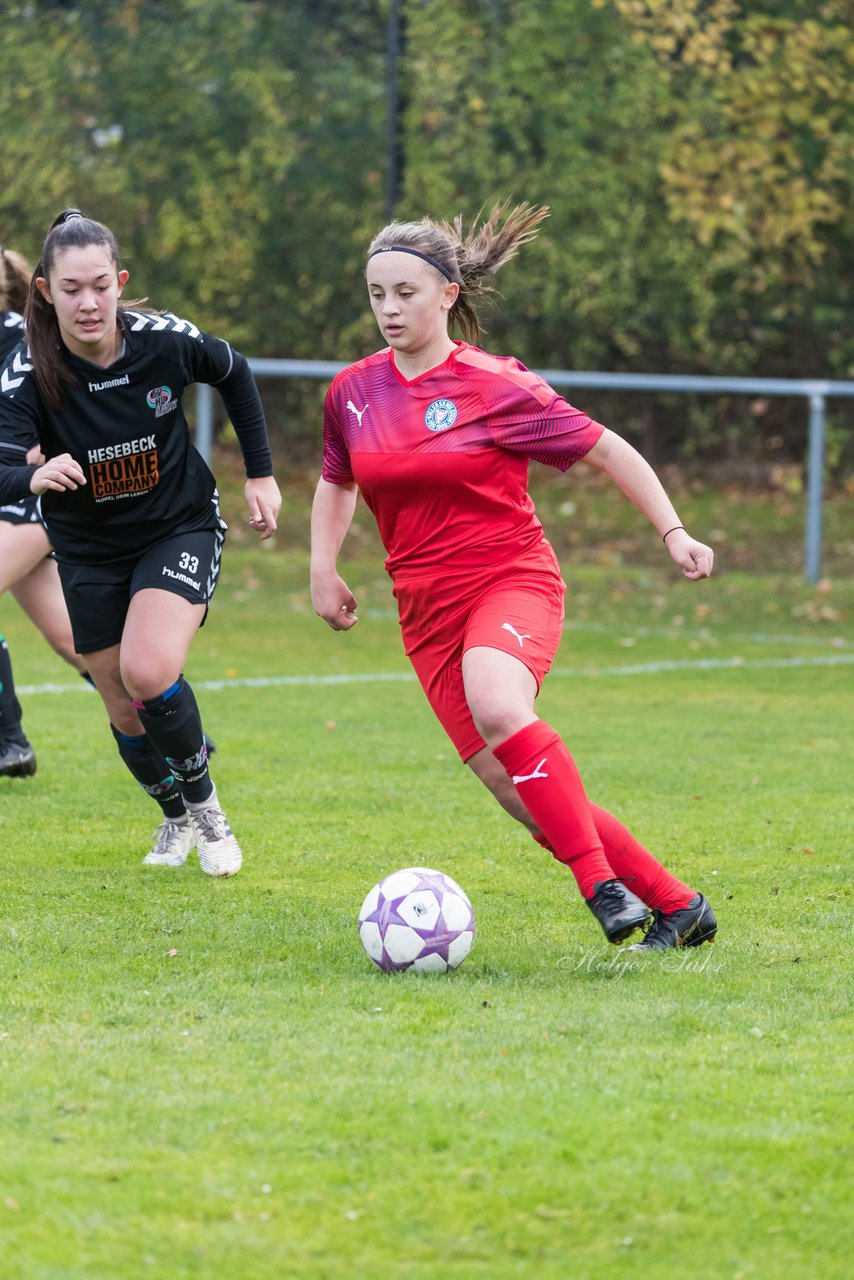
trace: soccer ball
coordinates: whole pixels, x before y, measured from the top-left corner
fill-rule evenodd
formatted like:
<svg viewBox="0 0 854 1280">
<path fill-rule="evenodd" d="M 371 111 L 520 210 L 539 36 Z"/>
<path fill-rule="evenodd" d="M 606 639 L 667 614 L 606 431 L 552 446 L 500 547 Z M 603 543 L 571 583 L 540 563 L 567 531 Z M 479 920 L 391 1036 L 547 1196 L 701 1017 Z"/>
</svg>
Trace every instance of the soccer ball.
<svg viewBox="0 0 854 1280">
<path fill-rule="evenodd" d="M 471 949 L 475 930 L 475 921 L 471 902 L 459 885 L 448 876 L 434 869 L 417 867 L 400 870 L 387 876 L 371 889 L 364 901 L 359 916 L 360 938 L 368 956 L 382 971 L 411 970 L 423 973 L 438 973 L 457 968 Z"/>
</svg>

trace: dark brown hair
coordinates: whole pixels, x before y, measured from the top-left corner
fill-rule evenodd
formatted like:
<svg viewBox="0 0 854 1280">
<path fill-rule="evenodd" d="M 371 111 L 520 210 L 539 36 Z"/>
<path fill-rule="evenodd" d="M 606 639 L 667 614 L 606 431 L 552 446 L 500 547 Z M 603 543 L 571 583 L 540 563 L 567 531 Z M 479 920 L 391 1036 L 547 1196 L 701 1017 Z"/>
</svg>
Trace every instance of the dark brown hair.
<svg viewBox="0 0 854 1280">
<path fill-rule="evenodd" d="M 63 387 L 73 381 L 73 376 L 62 356 L 62 341 L 54 308 L 42 295 L 36 284 L 36 278 L 49 279 L 58 254 L 70 248 L 84 248 L 94 244 L 105 247 L 118 272 L 120 268 L 120 255 L 118 243 L 112 231 L 103 224 L 85 217 L 78 209 L 65 209 L 53 222 L 42 247 L 41 255 L 31 278 L 24 313 L 25 325 L 34 372 L 41 392 L 48 405 L 55 410 L 61 408 Z M 122 311 L 140 305 L 141 299 L 118 305 L 119 324 Z"/>
<path fill-rule="evenodd" d="M 457 215 L 452 223 L 435 221 L 426 216 L 416 222 L 393 221 L 385 226 L 371 241 L 367 255 L 398 245 L 433 259 L 447 272 L 447 277 L 460 285 L 460 292 L 449 313 L 449 320 L 457 325 L 465 342 L 477 343 L 481 332 L 474 300 L 494 291 L 484 281 L 484 277 L 494 275 L 504 263 L 514 256 L 520 246 L 536 237 L 540 223 L 550 214 L 548 207 L 521 203 L 510 209 L 508 200 L 497 202 L 485 218 L 482 210 L 472 221 L 468 229 L 464 231 L 462 214 Z"/>
<path fill-rule="evenodd" d="M 24 257 L 15 251 L 0 245 L 0 311 L 13 311 L 22 314 L 26 303 L 31 273 L 31 267 Z"/>
</svg>

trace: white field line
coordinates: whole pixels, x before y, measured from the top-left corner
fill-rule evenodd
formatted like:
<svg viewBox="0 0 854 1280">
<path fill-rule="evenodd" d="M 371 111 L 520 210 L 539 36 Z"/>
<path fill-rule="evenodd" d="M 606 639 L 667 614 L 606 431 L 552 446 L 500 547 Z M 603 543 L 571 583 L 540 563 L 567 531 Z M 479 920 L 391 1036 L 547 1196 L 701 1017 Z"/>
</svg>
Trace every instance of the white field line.
<svg viewBox="0 0 854 1280">
<path fill-rule="evenodd" d="M 781 645 L 796 647 L 814 647 L 837 650 L 854 649 L 854 640 L 849 640 L 841 636 L 798 636 L 775 633 L 754 632 L 739 634 L 728 633 L 728 641 L 732 643 L 767 645 L 771 647 Z M 632 625 L 626 628 L 632 635 L 670 640 L 708 640 L 710 630 L 691 627 L 654 628 Z M 613 634 L 619 628 L 609 625 L 566 620 L 563 630 L 570 631 Z"/>
<path fill-rule="evenodd" d="M 603 667 L 553 668 L 548 678 L 605 678 L 641 676 L 675 672 L 835 667 L 854 665 L 854 652 L 832 655 L 758 659 L 745 659 L 740 657 L 651 662 Z M 193 688 L 209 691 L 219 691 L 242 688 L 266 688 L 296 686 L 313 686 L 411 682 L 415 680 L 414 673 L 403 671 L 323 675 L 316 674 L 238 678 L 215 680 L 192 680 Z M 94 692 L 87 683 L 80 681 L 72 684 L 19 685 L 17 691 L 21 695 L 80 693 L 90 694 Z"/>
</svg>

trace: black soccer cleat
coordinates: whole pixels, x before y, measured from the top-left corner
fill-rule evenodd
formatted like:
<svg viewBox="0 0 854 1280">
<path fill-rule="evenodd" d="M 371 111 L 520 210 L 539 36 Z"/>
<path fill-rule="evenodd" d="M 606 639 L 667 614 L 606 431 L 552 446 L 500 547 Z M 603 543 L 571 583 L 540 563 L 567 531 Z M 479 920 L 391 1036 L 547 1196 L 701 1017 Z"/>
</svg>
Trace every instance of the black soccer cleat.
<svg viewBox="0 0 854 1280">
<path fill-rule="evenodd" d="M 653 921 L 642 941 L 634 944 L 626 950 L 646 952 L 674 948 L 699 946 L 706 942 L 714 942 L 717 930 L 716 916 L 706 898 L 699 892 L 686 907 L 667 914 L 655 909 L 653 913 Z"/>
<path fill-rule="evenodd" d="M 595 883 L 593 896 L 585 901 L 601 925 L 608 940 L 615 944 L 621 943 L 636 929 L 646 924 L 650 915 L 650 909 L 617 878 Z"/>
<path fill-rule="evenodd" d="M 21 741 L 9 742 L 0 742 L 0 776 L 15 777 L 28 777 L 34 775 L 37 767 L 35 753 L 29 742 L 23 736 Z"/>
</svg>

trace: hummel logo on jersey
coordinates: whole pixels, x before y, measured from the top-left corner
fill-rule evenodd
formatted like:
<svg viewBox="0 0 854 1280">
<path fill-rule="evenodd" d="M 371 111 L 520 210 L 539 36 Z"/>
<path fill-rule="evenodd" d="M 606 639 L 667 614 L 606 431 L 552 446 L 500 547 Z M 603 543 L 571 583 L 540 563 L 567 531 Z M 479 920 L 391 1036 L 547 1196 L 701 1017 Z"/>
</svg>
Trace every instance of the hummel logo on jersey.
<svg viewBox="0 0 854 1280">
<path fill-rule="evenodd" d="M 548 778 L 548 774 L 541 771 L 548 758 L 544 757 L 535 768 L 534 773 L 527 775 L 512 775 L 512 783 L 517 784 L 539 778 Z"/>
<path fill-rule="evenodd" d="M 361 427 L 363 416 L 369 406 L 367 403 L 362 410 L 357 409 L 351 400 L 348 400 L 346 406 L 357 418 L 358 420 L 359 427 Z"/>
<path fill-rule="evenodd" d="M 515 636 L 519 642 L 521 648 L 523 648 L 523 643 L 525 639 L 533 638 L 528 634 L 519 634 L 512 625 L 505 622 L 501 627 Z"/>
<path fill-rule="evenodd" d="M 130 380 L 128 374 L 122 377 L 111 379 L 96 383 L 88 382 L 88 388 L 90 392 L 97 392 L 124 385 L 129 385 Z"/>
<path fill-rule="evenodd" d="M 0 378 L 0 389 L 5 394 L 12 392 L 18 388 L 24 381 L 24 375 L 32 370 L 32 364 L 22 358 L 21 353 L 16 353 L 11 364 L 3 368 Z M 19 373 L 20 377 L 12 376 Z"/>
<path fill-rule="evenodd" d="M 201 334 L 199 329 L 189 321 L 181 319 L 172 313 L 148 313 L 129 310 L 124 313 L 125 318 L 130 322 L 130 328 L 132 332 L 148 329 L 156 332 L 167 330 L 180 333 L 185 333 L 192 338 L 200 338 Z"/>
</svg>

